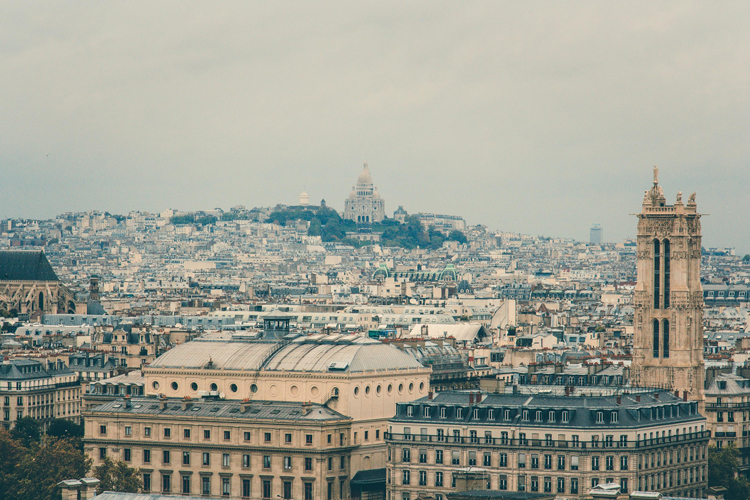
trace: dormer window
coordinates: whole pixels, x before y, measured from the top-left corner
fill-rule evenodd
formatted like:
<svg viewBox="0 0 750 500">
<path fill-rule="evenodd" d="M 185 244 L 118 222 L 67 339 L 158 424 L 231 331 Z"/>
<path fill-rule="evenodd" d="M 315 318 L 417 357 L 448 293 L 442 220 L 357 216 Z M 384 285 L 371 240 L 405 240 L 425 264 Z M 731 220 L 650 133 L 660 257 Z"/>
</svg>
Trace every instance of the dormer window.
<svg viewBox="0 0 750 500">
<path fill-rule="evenodd" d="M 554 411 L 550 411 L 549 414 L 549 419 L 548 417 L 549 422 L 555 422 L 555 413 Z"/>
<path fill-rule="evenodd" d="M 524 421 L 528 421 L 529 419 L 529 411 L 527 410 L 523 410 L 522 416 L 522 420 Z"/>
<path fill-rule="evenodd" d="M 598 423 L 599 424 L 604 422 L 603 412 L 600 411 L 596 413 L 596 423 Z"/>
<path fill-rule="evenodd" d="M 566 423 L 569 422 L 569 412 L 567 411 L 563 411 L 562 414 L 562 422 Z"/>
<path fill-rule="evenodd" d="M 510 410 L 507 410 L 507 408 L 504 412 L 504 420 L 510 420 Z"/>
<path fill-rule="evenodd" d="M 413 416 L 413 407 L 411 406 L 407 406 L 407 416 L 409 417 Z"/>
<path fill-rule="evenodd" d="M 445 407 L 441 407 L 440 410 L 440 418 L 446 418 L 447 416 L 447 410 Z"/>
<path fill-rule="evenodd" d="M 618 423 L 618 413 L 616 412 L 611 412 L 611 423 Z"/>
<path fill-rule="evenodd" d="M 430 407 L 426 406 L 425 406 L 423 410 L 423 414 L 424 418 L 429 418 L 430 416 Z"/>
<path fill-rule="evenodd" d="M 461 409 L 460 407 L 456 409 L 456 418 L 460 419 L 463 418 L 462 413 L 462 407 Z"/>
<path fill-rule="evenodd" d="M 488 419 L 490 420 L 494 420 L 494 411 L 493 409 L 489 409 L 488 412 Z"/>
<path fill-rule="evenodd" d="M 537 422 L 542 420 L 542 412 L 538 410 L 535 413 L 535 421 L 537 421 Z"/>
<path fill-rule="evenodd" d="M 474 420 L 478 420 L 479 418 L 479 409 L 475 408 L 473 412 L 473 418 Z"/>
</svg>

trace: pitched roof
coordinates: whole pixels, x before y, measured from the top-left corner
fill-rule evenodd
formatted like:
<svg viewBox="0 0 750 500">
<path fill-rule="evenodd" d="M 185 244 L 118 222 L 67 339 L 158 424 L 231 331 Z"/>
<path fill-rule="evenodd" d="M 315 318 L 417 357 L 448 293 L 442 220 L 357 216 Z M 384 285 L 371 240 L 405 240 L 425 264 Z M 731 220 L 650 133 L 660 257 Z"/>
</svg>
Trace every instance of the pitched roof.
<svg viewBox="0 0 750 500">
<path fill-rule="evenodd" d="M 43 251 L 0 251 L 0 281 L 60 281 L 46 257 Z"/>
</svg>

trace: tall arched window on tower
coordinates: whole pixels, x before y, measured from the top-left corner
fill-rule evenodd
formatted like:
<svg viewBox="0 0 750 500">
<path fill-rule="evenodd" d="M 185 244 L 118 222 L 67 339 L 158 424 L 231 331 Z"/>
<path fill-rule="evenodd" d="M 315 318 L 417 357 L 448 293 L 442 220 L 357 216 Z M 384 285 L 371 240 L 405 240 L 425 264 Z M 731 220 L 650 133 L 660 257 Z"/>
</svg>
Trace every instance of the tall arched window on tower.
<svg viewBox="0 0 750 500">
<path fill-rule="evenodd" d="M 660 261 L 661 253 L 660 242 L 656 238 L 653 242 L 654 255 L 653 260 L 654 269 L 653 270 L 653 281 L 654 303 L 654 309 L 660 309 L 660 294 L 661 290 L 660 275 Z"/>
<path fill-rule="evenodd" d="M 664 301 L 663 299 L 664 308 L 670 308 L 670 242 L 667 238 L 663 241 L 664 259 L 664 283 L 663 287 L 664 293 Z"/>
<path fill-rule="evenodd" d="M 662 349 L 662 358 L 669 358 L 669 335 L 670 327 L 669 320 L 663 320 L 662 337 L 663 344 Z"/>
<path fill-rule="evenodd" d="M 44 310 L 44 296 L 42 292 L 40 292 L 39 295 L 39 310 Z"/>
<path fill-rule="evenodd" d="M 659 320 L 654 318 L 653 323 L 653 357 L 658 359 L 659 355 L 659 346 L 660 342 L 659 335 Z"/>
</svg>

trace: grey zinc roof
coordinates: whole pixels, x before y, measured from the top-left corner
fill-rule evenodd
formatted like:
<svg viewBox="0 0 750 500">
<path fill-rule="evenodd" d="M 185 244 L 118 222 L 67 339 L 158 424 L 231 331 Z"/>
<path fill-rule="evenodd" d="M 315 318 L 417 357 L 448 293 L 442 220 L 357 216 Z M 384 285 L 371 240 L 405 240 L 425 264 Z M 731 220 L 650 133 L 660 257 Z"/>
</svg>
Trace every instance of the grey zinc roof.
<svg viewBox="0 0 750 500">
<path fill-rule="evenodd" d="M 379 370 L 410 369 L 423 367 L 418 361 L 394 347 L 362 336 L 337 336 L 329 338 L 322 335 L 311 337 L 300 337 L 288 343 L 261 341 L 212 341 L 200 340 L 186 343 L 172 349 L 155 360 L 150 366 L 158 368 L 204 368 L 211 362 L 215 369 L 238 370 L 300 371 L 321 372 L 328 371 L 331 364 L 336 363 L 339 371 L 356 372 Z"/>
<path fill-rule="evenodd" d="M 59 281 L 59 280 L 43 251 L 0 251 L 0 281 Z"/>
<path fill-rule="evenodd" d="M 213 400 L 195 399 L 183 410 L 183 399 L 171 398 L 166 400 L 166 408 L 162 409 L 162 400 L 154 398 L 133 398 L 128 408 L 124 399 L 113 400 L 91 409 L 92 412 L 117 413 L 125 413 L 133 415 L 159 415 L 165 417 L 202 417 L 244 419 L 253 420 L 301 420 L 308 421 L 331 420 L 345 420 L 349 418 L 331 409 L 319 404 L 312 404 L 310 413 L 305 413 L 304 402 L 255 401 L 248 403 L 249 407 L 244 414 L 240 410 L 242 405 L 240 401 Z"/>
</svg>

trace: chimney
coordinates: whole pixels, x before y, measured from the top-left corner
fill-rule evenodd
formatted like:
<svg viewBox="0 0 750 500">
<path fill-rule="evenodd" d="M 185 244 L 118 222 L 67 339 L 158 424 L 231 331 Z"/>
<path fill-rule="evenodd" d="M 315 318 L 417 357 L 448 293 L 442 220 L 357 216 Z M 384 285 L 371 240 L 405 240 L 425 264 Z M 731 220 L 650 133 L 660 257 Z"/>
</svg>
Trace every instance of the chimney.
<svg viewBox="0 0 750 500">
<path fill-rule="evenodd" d="M 165 395 L 163 394 L 161 394 L 159 400 L 160 410 L 162 410 L 162 411 L 167 409 L 167 399 Z"/>
<path fill-rule="evenodd" d="M 251 403 L 249 398 L 244 398 L 241 403 L 240 406 L 240 412 L 244 414 L 245 413 L 250 409 L 250 403 Z"/>
<path fill-rule="evenodd" d="M 81 482 L 75 479 L 70 479 L 59 482 L 57 485 L 61 490 L 62 496 L 62 500 L 78 500 L 78 491 L 83 485 Z"/>
<path fill-rule="evenodd" d="M 126 395 L 124 399 L 125 405 L 124 405 L 126 409 L 129 408 L 131 408 L 132 404 L 131 403 L 131 397 L 130 395 Z"/>
<path fill-rule="evenodd" d="M 428 393 L 428 400 L 432 400 L 433 398 L 433 392 L 431 389 Z"/>
<path fill-rule="evenodd" d="M 687 391 L 683 391 L 683 401 L 687 401 Z"/>
<path fill-rule="evenodd" d="M 305 416 L 311 413 L 313 409 L 313 405 L 311 402 L 307 401 L 302 404 L 302 408 Z"/>
<path fill-rule="evenodd" d="M 617 405 L 621 405 L 621 396 L 619 395 L 617 395 L 616 399 L 616 403 Z"/>
<path fill-rule="evenodd" d="M 636 402 L 640 402 L 641 401 L 641 397 L 640 395 L 636 395 Z"/>
<path fill-rule="evenodd" d="M 481 393 L 477 393 L 476 396 L 476 403 L 481 403 L 482 401 L 482 395 Z"/>
<path fill-rule="evenodd" d="M 192 405 L 191 397 L 189 396 L 185 396 L 182 401 L 181 406 L 182 410 L 184 411 L 189 409 Z"/>
<path fill-rule="evenodd" d="M 80 481 L 83 485 L 81 493 L 81 500 L 88 500 L 93 499 L 96 495 L 96 489 L 100 482 L 100 480 L 96 478 L 90 477 L 80 479 Z"/>
<path fill-rule="evenodd" d="M 469 405 L 474 404 L 474 395 L 475 394 L 471 393 L 469 395 Z"/>
<path fill-rule="evenodd" d="M 659 400 L 659 392 L 655 392 L 654 394 L 654 398 L 657 400 Z"/>
</svg>

